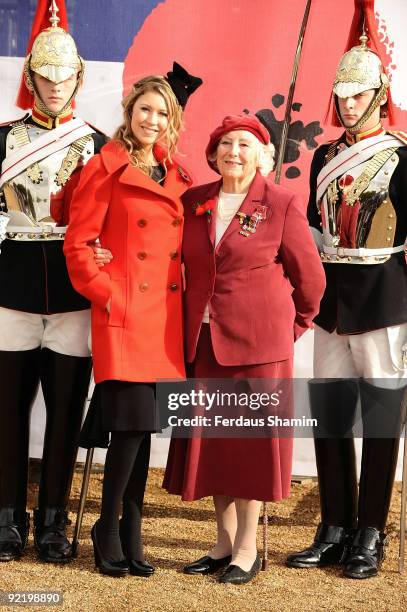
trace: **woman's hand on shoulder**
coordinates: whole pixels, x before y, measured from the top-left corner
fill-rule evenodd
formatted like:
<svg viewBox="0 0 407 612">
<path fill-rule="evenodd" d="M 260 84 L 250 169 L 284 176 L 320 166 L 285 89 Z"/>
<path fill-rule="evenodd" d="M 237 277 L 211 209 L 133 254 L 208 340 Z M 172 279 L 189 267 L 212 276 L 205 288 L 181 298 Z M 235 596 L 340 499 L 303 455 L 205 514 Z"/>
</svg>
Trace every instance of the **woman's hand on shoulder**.
<svg viewBox="0 0 407 612">
<path fill-rule="evenodd" d="M 113 256 L 110 250 L 102 248 L 99 243 L 93 243 L 91 246 L 94 255 L 94 259 L 97 266 L 101 268 L 106 264 L 110 263 L 113 258 Z"/>
</svg>

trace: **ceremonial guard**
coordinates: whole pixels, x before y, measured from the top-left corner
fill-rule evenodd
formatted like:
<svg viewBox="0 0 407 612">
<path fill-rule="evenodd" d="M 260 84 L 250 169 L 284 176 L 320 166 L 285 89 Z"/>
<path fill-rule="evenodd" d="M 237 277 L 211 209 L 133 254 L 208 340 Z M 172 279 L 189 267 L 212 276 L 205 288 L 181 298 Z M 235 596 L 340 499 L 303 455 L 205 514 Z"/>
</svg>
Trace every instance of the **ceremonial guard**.
<svg viewBox="0 0 407 612">
<path fill-rule="evenodd" d="M 397 463 L 404 393 L 407 382 L 407 279 L 405 245 L 407 225 L 407 141 L 405 133 L 384 131 L 380 118 L 387 115 L 392 121 L 392 107 L 388 80 L 378 54 L 371 49 L 364 31 L 359 44 L 350 48 L 362 31 L 361 23 L 374 26 L 374 14 L 360 11 L 354 21 L 349 46 L 338 67 L 333 89 L 333 99 L 337 125 L 342 125 L 346 130 L 338 140 L 321 146 L 315 153 L 311 169 L 311 188 L 308 215 L 324 264 L 327 286 L 315 324 L 314 380 L 310 384 L 311 411 L 319 420 L 315 444 L 321 507 L 321 520 L 312 546 L 303 551 L 289 555 L 286 565 L 300 569 L 343 563 L 345 577 L 368 578 L 377 574 L 382 560 L 386 543 L 385 531 Z M 363 446 L 359 490 L 357 480 L 352 426 L 358 401 L 360 402 L 363 431 Z M 375 44 L 375 31 L 369 27 L 370 44 Z"/>
<path fill-rule="evenodd" d="M 0 261 L 0 561 L 18 560 L 26 546 L 29 529 L 29 515 L 26 511 L 30 412 L 40 382 L 46 406 L 46 424 L 38 505 L 34 512 L 34 543 L 39 556 L 43 561 L 66 562 L 72 557 L 72 548 L 66 536 L 67 507 L 76 455 L 78 435 L 91 372 L 91 362 L 88 345 L 90 319 L 88 302 L 74 290 L 68 277 L 63 250 L 64 237 L 69 217 L 69 202 L 82 168 L 106 140 L 80 118 L 73 118 L 74 99 L 83 77 L 84 65 L 72 37 L 58 25 L 57 7 L 54 0 L 51 4 L 51 26 L 47 28 L 48 18 L 37 13 L 35 24 L 43 24 L 24 63 L 24 79 L 18 101 L 20 107 L 27 108 L 30 100 L 32 111 L 22 119 L 0 127 L 0 236 L 2 240 Z"/>
</svg>

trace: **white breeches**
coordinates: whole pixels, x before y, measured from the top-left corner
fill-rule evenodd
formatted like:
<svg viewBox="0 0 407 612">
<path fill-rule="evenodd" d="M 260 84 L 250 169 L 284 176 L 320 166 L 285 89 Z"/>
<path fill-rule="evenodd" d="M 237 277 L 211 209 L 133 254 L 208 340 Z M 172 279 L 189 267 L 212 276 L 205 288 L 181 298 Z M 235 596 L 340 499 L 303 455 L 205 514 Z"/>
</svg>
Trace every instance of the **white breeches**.
<svg viewBox="0 0 407 612">
<path fill-rule="evenodd" d="M 403 358 L 403 347 L 407 349 L 407 324 L 390 327 L 354 335 L 339 335 L 335 332 L 329 333 L 315 325 L 314 342 L 314 378 L 356 378 L 373 379 L 371 383 L 381 387 L 386 386 L 393 388 L 401 387 L 407 384 L 407 366 L 405 353 Z"/>
<path fill-rule="evenodd" d="M 22 351 L 34 349 L 38 347 L 46 348 L 61 354 L 80 357 L 86 357 L 90 355 L 88 344 L 90 328 L 90 310 L 85 310 L 47 315 L 28 313 L 0 307 L 0 350 L 9 351 Z"/>
</svg>

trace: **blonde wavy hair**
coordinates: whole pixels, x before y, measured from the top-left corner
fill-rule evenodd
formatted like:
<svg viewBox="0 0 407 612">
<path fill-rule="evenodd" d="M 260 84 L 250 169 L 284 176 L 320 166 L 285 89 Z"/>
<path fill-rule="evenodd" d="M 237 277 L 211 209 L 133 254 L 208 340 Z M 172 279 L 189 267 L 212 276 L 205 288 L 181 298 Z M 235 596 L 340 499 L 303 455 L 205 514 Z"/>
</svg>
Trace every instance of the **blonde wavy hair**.
<svg viewBox="0 0 407 612">
<path fill-rule="evenodd" d="M 174 93 L 167 80 L 161 76 L 147 76 L 134 84 L 130 92 L 122 101 L 123 113 L 123 123 L 119 126 L 114 135 L 113 139 L 119 142 L 128 152 L 131 159 L 131 163 L 147 174 L 150 174 L 152 169 L 144 162 L 142 146 L 138 140 L 134 135 L 131 127 L 132 113 L 135 102 L 141 96 L 149 92 L 154 92 L 160 94 L 164 99 L 168 113 L 168 125 L 164 137 L 160 140 L 166 146 L 166 152 L 163 158 L 162 162 L 165 168 L 167 161 L 171 162 L 172 155 L 176 153 L 179 134 L 183 126 L 182 115 L 182 109 L 176 98 Z"/>
</svg>

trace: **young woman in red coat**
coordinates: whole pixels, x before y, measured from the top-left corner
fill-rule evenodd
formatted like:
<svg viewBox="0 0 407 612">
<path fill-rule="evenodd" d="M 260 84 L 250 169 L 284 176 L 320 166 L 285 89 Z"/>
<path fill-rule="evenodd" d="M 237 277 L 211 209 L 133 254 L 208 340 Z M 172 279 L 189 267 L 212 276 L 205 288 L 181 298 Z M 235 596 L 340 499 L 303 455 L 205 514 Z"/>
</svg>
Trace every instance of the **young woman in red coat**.
<svg viewBox="0 0 407 612">
<path fill-rule="evenodd" d="M 179 197 L 192 183 L 187 174 L 173 158 L 182 121 L 182 109 L 188 97 L 202 82 L 174 63 L 174 69 L 167 77 L 151 76 L 138 81 L 123 102 L 124 120 L 113 138 L 85 168 L 71 206 L 71 219 L 64 249 L 73 286 L 92 302 L 92 349 L 96 387 L 83 432 L 82 446 L 106 445 L 98 440 L 101 432 L 112 432 L 105 464 L 101 514 L 91 531 L 96 563 L 101 573 L 118 576 L 128 573 L 149 577 L 155 569 L 144 560 L 141 538 L 141 514 L 149 461 L 151 433 L 159 427 L 155 409 L 155 383 L 159 378 L 184 378 L 182 323 L 180 250 L 183 227 L 183 208 Z M 115 256 L 103 269 L 96 265 L 91 244 L 98 238 Z"/>
<path fill-rule="evenodd" d="M 204 379 L 291 378 L 294 341 L 310 327 L 324 289 L 324 274 L 299 197 L 261 175 L 258 169 L 264 156 L 268 154 L 269 134 L 255 116 L 228 116 L 211 135 L 206 152 L 209 165 L 221 175 L 221 180 L 189 190 L 183 197 L 185 220 L 183 251 L 186 275 L 185 310 L 186 359 L 192 366 L 192 377 Z M 184 568 L 187 574 L 206 574 L 226 567 L 219 580 L 225 583 L 242 584 L 252 579 L 261 568 L 256 549 L 256 534 L 261 501 L 277 501 L 289 495 L 292 457 L 292 438 L 197 438 L 172 440 L 163 487 L 188 501 L 213 495 L 217 521 L 217 542 L 207 555 Z"/>
</svg>

